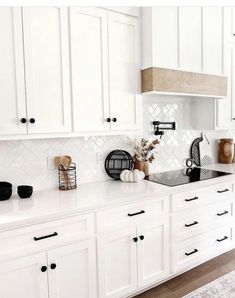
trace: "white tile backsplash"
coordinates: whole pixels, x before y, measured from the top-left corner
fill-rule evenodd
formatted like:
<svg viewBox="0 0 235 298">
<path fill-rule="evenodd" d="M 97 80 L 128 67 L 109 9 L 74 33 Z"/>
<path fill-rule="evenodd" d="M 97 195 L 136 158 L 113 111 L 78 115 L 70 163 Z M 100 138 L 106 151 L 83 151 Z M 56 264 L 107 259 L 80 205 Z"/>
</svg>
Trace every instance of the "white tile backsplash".
<svg viewBox="0 0 235 298">
<path fill-rule="evenodd" d="M 78 184 L 109 179 L 105 173 L 103 162 L 99 164 L 97 155 L 98 151 L 102 154 L 104 159 L 111 150 L 118 149 L 123 149 L 133 153 L 132 142 L 134 136 L 99 136 L 72 138 L 50 139 L 11 141 L 0 141 L 0 180 L 8 181 L 14 184 L 15 187 L 20 184 L 28 184 L 33 185 L 35 189 L 41 189 L 56 188 L 58 185 L 56 170 L 49 170 L 47 167 L 47 158 L 65 154 L 72 156 L 77 165 L 77 170 Z M 177 121 L 177 131 L 167 131 L 162 138 L 161 143 L 158 148 L 155 161 L 150 168 L 151 172 L 163 171 L 182 167 L 184 159 L 188 157 L 190 145 L 194 139 L 200 135 L 200 131 L 190 129 L 189 112 L 190 104 L 181 100 L 163 99 L 157 103 L 154 97 L 149 97 L 144 99 L 144 137 L 151 135 L 153 129 L 151 123 L 154 120 L 169 121 Z M 206 131 L 206 135 L 212 143 L 212 145 L 215 161 L 217 155 L 216 148 L 216 139 L 223 137 L 235 137 L 235 131 Z"/>
</svg>

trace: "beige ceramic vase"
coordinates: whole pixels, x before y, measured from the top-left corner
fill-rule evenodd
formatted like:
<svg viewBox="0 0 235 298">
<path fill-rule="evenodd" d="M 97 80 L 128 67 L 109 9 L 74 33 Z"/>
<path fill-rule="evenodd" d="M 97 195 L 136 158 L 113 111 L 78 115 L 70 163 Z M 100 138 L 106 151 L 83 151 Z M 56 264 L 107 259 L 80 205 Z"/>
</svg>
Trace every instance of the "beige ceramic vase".
<svg viewBox="0 0 235 298">
<path fill-rule="evenodd" d="M 134 169 L 137 169 L 144 172 L 146 177 L 147 176 L 149 175 L 149 165 L 148 161 L 144 161 L 134 160 Z"/>
</svg>

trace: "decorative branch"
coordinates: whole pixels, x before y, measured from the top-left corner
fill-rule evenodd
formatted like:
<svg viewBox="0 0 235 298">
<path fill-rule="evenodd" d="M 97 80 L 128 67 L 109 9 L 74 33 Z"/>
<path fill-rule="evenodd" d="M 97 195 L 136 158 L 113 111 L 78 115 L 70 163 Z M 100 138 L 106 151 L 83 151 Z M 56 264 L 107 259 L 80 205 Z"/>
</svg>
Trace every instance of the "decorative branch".
<svg viewBox="0 0 235 298">
<path fill-rule="evenodd" d="M 156 149 L 157 144 L 161 143 L 160 142 L 158 139 L 154 139 L 150 138 L 149 140 L 142 138 L 140 141 L 136 139 L 134 141 L 134 160 L 143 161 L 149 161 L 151 164 L 155 158 L 154 154 Z"/>
</svg>

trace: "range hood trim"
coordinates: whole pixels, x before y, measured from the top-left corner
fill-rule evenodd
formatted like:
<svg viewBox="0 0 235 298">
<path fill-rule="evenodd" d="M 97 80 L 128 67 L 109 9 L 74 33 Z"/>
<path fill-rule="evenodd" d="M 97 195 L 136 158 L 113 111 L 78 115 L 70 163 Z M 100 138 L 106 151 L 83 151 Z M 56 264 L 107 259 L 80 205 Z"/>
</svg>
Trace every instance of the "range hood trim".
<svg viewBox="0 0 235 298">
<path fill-rule="evenodd" d="M 152 67 L 141 70 L 142 84 L 142 94 L 151 94 L 170 95 L 194 97 L 202 97 L 214 99 L 221 99 L 227 97 L 227 77 L 202 73 L 191 72 L 180 70 L 156 67 Z"/>
</svg>

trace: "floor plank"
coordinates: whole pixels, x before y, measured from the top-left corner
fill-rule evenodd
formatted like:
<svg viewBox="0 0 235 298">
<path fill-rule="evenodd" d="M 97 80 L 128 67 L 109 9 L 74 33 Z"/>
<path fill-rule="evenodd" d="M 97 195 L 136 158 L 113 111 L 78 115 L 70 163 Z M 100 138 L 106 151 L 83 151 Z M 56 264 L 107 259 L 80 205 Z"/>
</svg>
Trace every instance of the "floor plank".
<svg viewBox="0 0 235 298">
<path fill-rule="evenodd" d="M 231 250 L 231 251 L 224 254 L 213 259 L 170 280 L 162 284 L 139 295 L 135 296 L 137 298 L 180 298 L 185 295 L 197 289 L 218 278 L 234 270 L 235 270 L 235 249 Z"/>
</svg>

